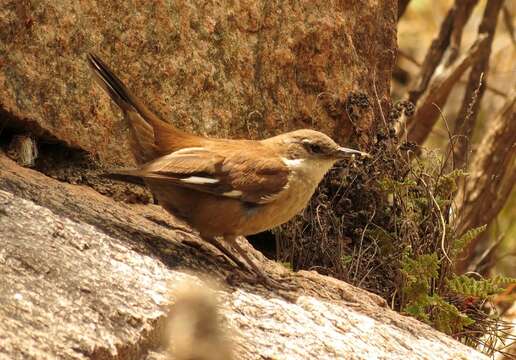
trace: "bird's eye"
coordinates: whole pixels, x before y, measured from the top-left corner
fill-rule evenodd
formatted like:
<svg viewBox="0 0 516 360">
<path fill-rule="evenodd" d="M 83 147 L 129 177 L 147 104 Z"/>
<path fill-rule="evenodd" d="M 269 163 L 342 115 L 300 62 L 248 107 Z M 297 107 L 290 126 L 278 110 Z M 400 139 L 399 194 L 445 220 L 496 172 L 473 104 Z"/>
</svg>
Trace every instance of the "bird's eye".
<svg viewBox="0 0 516 360">
<path fill-rule="evenodd" d="M 306 149 L 311 153 L 314 154 L 319 154 L 323 153 L 323 150 L 321 146 L 317 144 L 306 142 L 304 144 Z"/>
<path fill-rule="evenodd" d="M 315 144 L 311 144 L 310 147 L 311 151 L 314 153 L 319 154 L 323 152 L 321 147 L 319 145 Z"/>
</svg>

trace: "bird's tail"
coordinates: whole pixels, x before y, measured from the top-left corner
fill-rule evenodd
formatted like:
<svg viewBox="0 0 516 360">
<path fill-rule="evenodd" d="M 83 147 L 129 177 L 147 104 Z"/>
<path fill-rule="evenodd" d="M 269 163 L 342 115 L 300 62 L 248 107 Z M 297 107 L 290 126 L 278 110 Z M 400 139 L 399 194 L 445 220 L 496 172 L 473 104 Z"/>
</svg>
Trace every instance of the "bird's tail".
<svg viewBox="0 0 516 360">
<path fill-rule="evenodd" d="M 106 173 L 100 174 L 100 177 L 108 179 L 126 183 L 139 185 L 144 186 L 145 182 L 142 177 L 141 177 L 132 172 L 134 171 L 126 172 L 126 169 L 112 169 Z"/>
<path fill-rule="evenodd" d="M 109 95 L 118 106 L 123 110 L 124 114 L 130 125 L 132 134 L 131 143 L 131 148 L 138 165 L 147 162 L 174 150 L 175 138 L 189 136 L 168 123 L 162 120 L 134 95 L 104 62 L 97 56 L 93 54 L 88 54 L 88 61 L 98 83 Z"/>
</svg>

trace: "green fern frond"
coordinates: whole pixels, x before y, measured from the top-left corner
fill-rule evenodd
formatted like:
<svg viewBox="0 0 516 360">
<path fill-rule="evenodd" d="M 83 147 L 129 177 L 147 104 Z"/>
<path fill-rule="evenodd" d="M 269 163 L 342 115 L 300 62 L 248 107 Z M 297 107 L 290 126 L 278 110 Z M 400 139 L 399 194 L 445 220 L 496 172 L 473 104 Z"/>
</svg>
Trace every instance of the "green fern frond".
<svg viewBox="0 0 516 360">
<path fill-rule="evenodd" d="M 483 225 L 469 230 L 459 238 L 453 242 L 452 247 L 452 256 L 456 256 L 460 254 L 468 245 L 468 244 L 486 230 L 487 226 L 488 225 Z"/>
<path fill-rule="evenodd" d="M 503 276 L 498 276 L 492 279 L 478 280 L 466 275 L 462 275 L 460 276 L 454 276 L 450 279 L 447 279 L 446 282 L 448 289 L 457 294 L 465 296 L 471 296 L 481 298 L 486 298 L 501 292 L 510 284 L 516 283 L 516 278 L 505 277 Z"/>
<path fill-rule="evenodd" d="M 457 192 L 457 179 L 465 176 L 468 174 L 464 170 L 456 169 L 449 173 L 442 176 L 438 180 L 436 188 L 436 192 L 440 194 L 451 194 Z"/>
<path fill-rule="evenodd" d="M 407 305 L 403 310 L 406 313 L 448 334 L 455 334 L 461 332 L 466 327 L 475 323 L 475 321 L 462 312 L 456 307 L 448 302 L 438 295 L 425 295 Z"/>
</svg>

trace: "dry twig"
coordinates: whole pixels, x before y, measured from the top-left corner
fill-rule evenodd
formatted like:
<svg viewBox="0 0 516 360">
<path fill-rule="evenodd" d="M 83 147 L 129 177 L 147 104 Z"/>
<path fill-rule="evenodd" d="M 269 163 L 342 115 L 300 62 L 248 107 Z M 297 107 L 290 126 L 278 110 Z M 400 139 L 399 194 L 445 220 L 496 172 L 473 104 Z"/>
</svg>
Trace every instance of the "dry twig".
<svg viewBox="0 0 516 360">
<path fill-rule="evenodd" d="M 405 116 L 402 116 L 396 125 L 396 130 L 402 137 L 404 129 L 413 125 L 417 128 L 423 123 L 420 131 L 422 134 L 414 137 L 424 140 L 432 128 L 438 115 L 432 105 L 435 102 L 439 107 L 443 106 L 453 86 L 460 78 L 465 69 L 461 71 L 457 79 L 453 72 L 448 70 L 455 62 L 458 56 L 464 27 L 468 20 L 474 7 L 478 0 L 456 0 L 454 4 L 449 10 L 441 25 L 439 33 L 436 39 L 434 39 L 428 51 L 421 67 L 418 79 L 416 83 L 409 92 L 408 100 L 416 105 L 423 95 L 425 99 L 424 108 L 421 115 L 428 111 L 434 112 L 432 116 L 424 117 L 424 122 L 416 116 L 409 119 Z M 429 86 L 439 64 L 443 64 L 441 70 L 437 71 L 439 80 L 435 79 L 429 89 Z M 450 81 L 443 81 L 447 75 L 450 76 Z M 437 96 L 439 101 L 428 101 Z M 453 68 L 456 70 L 462 70 L 461 66 Z M 438 88 L 443 84 L 447 87 Z M 470 49 L 470 54 L 474 47 L 473 45 Z M 421 141 L 416 141 L 417 144 L 421 144 Z M 464 56 L 460 59 L 464 62 Z M 419 106 L 416 106 L 419 112 Z"/>
<path fill-rule="evenodd" d="M 469 229 L 485 224 L 489 224 L 497 215 L 503 207 L 516 183 L 516 89 L 514 89 L 501 111 L 492 121 L 472 160 L 468 177 L 464 186 L 456 196 L 455 204 L 461 204 L 456 213 L 460 215 L 456 228 L 459 236 Z M 457 265 L 458 272 L 462 272 L 469 267 L 469 263 L 473 258 L 473 254 L 478 245 L 478 239 L 472 241 L 466 250 L 467 255 L 464 261 Z"/>
<path fill-rule="evenodd" d="M 487 36 L 487 41 L 482 43 L 479 55 L 470 73 L 468 82 L 460 111 L 456 121 L 454 134 L 464 135 L 464 138 L 459 139 L 455 148 L 455 162 L 458 167 L 462 167 L 466 164 L 468 148 L 468 139 L 470 139 L 474 129 L 482 98 L 485 91 L 485 86 L 487 79 L 492 44 L 496 28 L 497 19 L 504 0 L 489 0 L 484 11 L 483 18 L 478 30 L 478 36 Z M 484 82 L 481 80 L 485 76 Z"/>
<path fill-rule="evenodd" d="M 408 137 L 409 141 L 413 141 L 417 144 L 422 144 L 430 133 L 439 115 L 436 106 L 442 108 L 454 86 L 478 56 L 480 49 L 487 40 L 487 37 L 480 37 L 471 47 L 467 52 L 433 80 L 431 85 L 424 97 L 421 104 L 418 108 L 408 129 Z M 400 133 L 403 125 L 401 121 L 397 123 L 397 132 Z"/>
<path fill-rule="evenodd" d="M 445 51 L 448 48 L 449 44 L 455 17 L 457 12 L 457 7 L 460 0 L 456 0 L 455 4 L 451 7 L 441 25 L 440 31 L 436 39 L 433 40 L 424 60 L 416 85 L 409 91 L 409 101 L 416 105 L 419 99 L 426 90 L 435 70 L 441 61 Z"/>
</svg>

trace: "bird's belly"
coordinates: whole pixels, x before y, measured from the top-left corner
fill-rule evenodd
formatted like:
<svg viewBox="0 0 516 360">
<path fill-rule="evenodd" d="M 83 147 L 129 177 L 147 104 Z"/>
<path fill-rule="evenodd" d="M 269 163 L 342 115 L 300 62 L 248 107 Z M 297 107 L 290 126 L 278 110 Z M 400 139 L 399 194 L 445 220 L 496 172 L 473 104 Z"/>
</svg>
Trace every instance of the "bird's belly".
<svg viewBox="0 0 516 360">
<path fill-rule="evenodd" d="M 160 204 L 168 211 L 186 221 L 203 235 L 208 236 L 239 235 L 252 235 L 273 228 L 286 222 L 304 209 L 317 186 L 317 182 L 304 179 L 292 183 L 277 199 L 262 205 L 246 203 L 241 201 L 225 197 L 215 196 L 157 181 L 148 181 Z"/>
<path fill-rule="evenodd" d="M 242 235 L 249 235 L 258 233 L 275 227 L 285 223 L 301 212 L 306 206 L 314 192 L 318 183 L 309 180 L 300 180 L 296 183 L 292 183 L 290 187 L 281 196 L 270 203 L 263 205 L 258 209 L 249 208 L 247 219 L 239 226 L 242 230 Z"/>
</svg>

